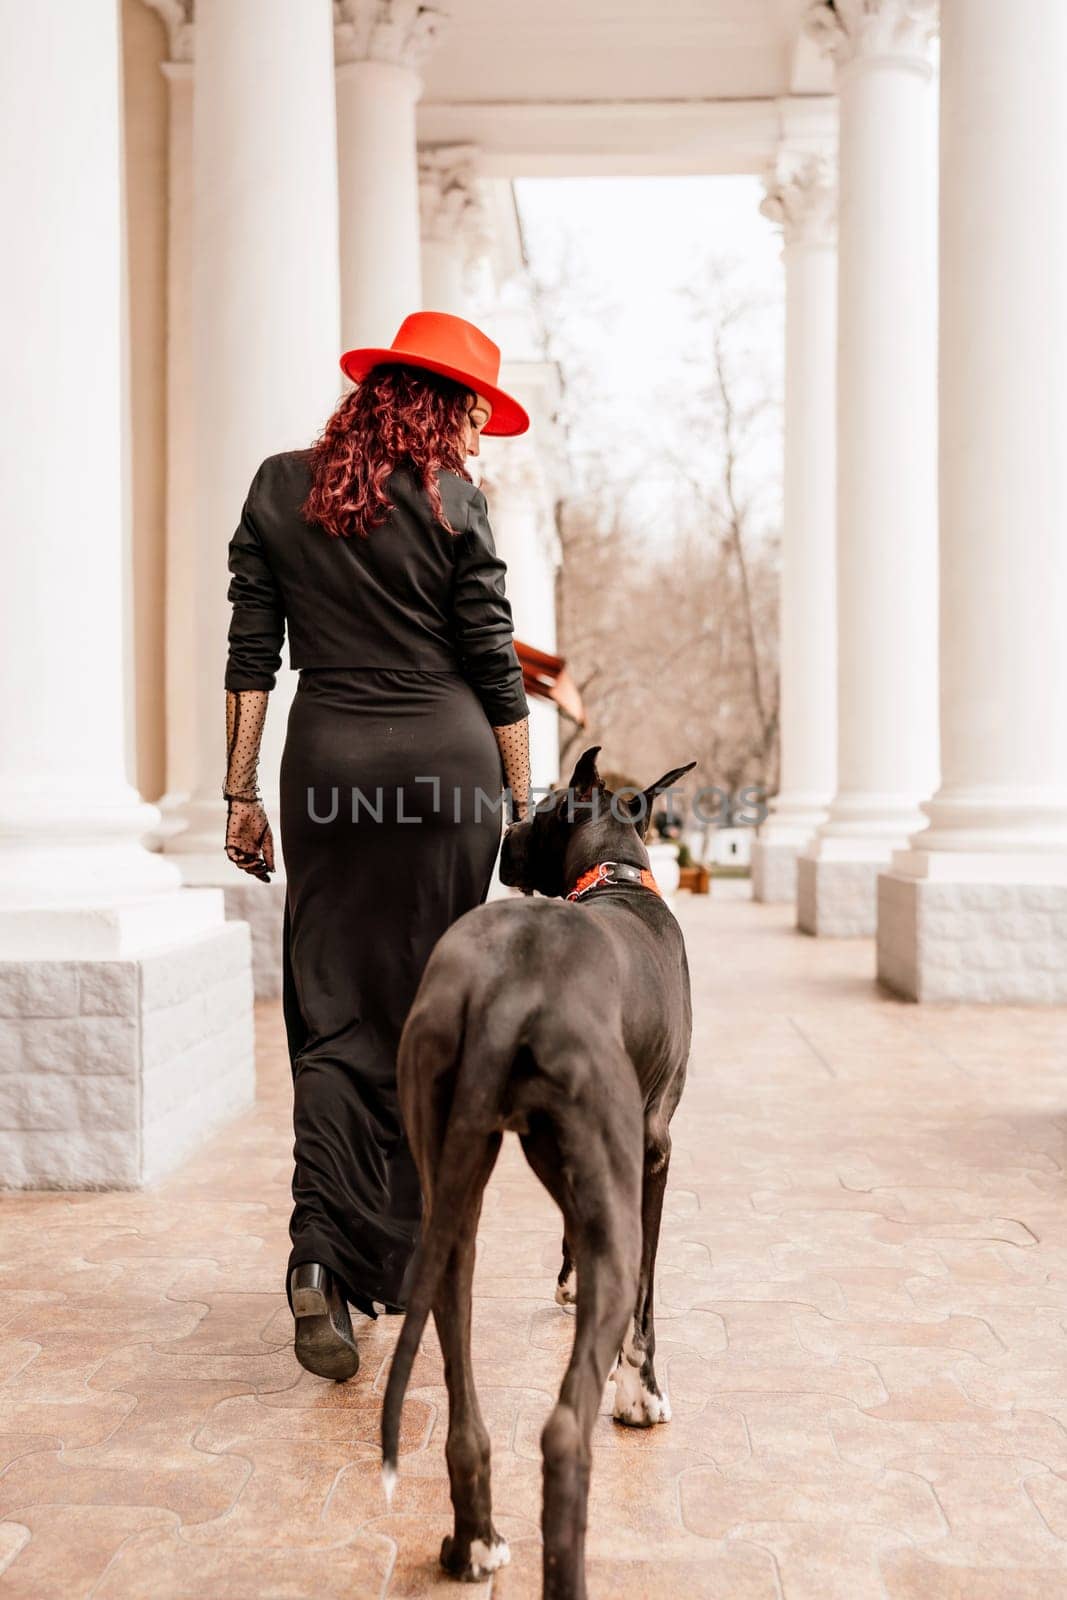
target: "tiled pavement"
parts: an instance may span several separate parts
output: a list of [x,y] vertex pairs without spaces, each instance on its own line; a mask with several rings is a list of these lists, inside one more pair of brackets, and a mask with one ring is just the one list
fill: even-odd
[[[648,1434],[597,1424],[589,1545],[591,1591],[596,1600],[707,1597],[729,1600],[1049,1600],[1067,1589],[1067,1012],[909,1007],[877,994],[868,942],[818,943],[792,933],[787,909],[687,897],[680,905],[694,968],[697,1025],[691,1081],[678,1118],[659,1287],[661,1375],[668,1377],[676,1420]],[[145,1194],[9,1195],[0,1200],[0,1595],[5,1600],[295,1600],[456,1594],[434,1565],[448,1518],[441,1367],[428,1337],[406,1406],[401,1477],[391,1513],[379,1493],[376,1433],[382,1379],[397,1323],[365,1325],[361,1375],[345,1387],[310,1378],[295,1365],[281,1278],[287,1250],[289,1080],[277,1010],[262,1007],[260,1103],[171,1179]],[[539,1430],[558,1382],[574,1323],[551,1302],[560,1229],[516,1148],[507,1149],[488,1196],[477,1282],[475,1359],[494,1447],[494,1496],[513,1562],[491,1582],[494,1600],[515,1600],[538,1593]]]

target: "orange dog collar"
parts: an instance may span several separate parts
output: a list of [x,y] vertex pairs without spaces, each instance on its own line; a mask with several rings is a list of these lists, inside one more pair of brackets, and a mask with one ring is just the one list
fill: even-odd
[[596,888],[606,884],[633,883],[649,889],[662,897],[662,893],[649,869],[636,867],[631,864],[604,860],[582,874],[566,897],[567,901],[577,901]]

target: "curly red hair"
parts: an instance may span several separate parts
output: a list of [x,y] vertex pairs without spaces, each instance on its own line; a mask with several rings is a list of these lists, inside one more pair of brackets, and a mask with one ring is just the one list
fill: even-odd
[[444,514],[437,473],[444,468],[472,481],[464,465],[463,424],[475,395],[464,386],[427,370],[396,364],[384,364],[374,368],[358,386],[341,400],[312,449],[312,487],[300,511],[306,521],[321,525],[330,536],[365,536],[386,520],[393,506],[386,489],[390,475],[399,466],[407,466],[426,489],[435,519],[446,531],[454,533]]

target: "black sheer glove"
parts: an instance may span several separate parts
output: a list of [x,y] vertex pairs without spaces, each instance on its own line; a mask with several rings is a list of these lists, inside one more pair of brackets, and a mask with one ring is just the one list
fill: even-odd
[[225,850],[230,861],[260,881],[269,882],[269,873],[275,870],[272,832],[258,789],[258,762],[269,691],[261,690],[226,691],[227,753],[226,779],[223,794],[228,804]]
[[528,814],[531,780],[528,726],[529,718],[525,717],[519,721],[505,725],[492,727],[500,754],[505,786],[512,796],[512,814],[515,820],[525,820]]

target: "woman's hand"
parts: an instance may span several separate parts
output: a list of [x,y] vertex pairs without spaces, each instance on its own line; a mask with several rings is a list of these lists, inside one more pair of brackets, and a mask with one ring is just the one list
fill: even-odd
[[264,807],[258,799],[229,799],[225,847],[226,854],[231,862],[260,881],[270,883],[269,873],[275,870],[272,832]]
[[269,694],[268,690],[226,690],[227,763],[223,794],[228,806],[225,849],[230,862],[261,881],[270,882],[268,875],[275,867],[272,836],[269,822],[261,801],[257,780],[258,763]]

